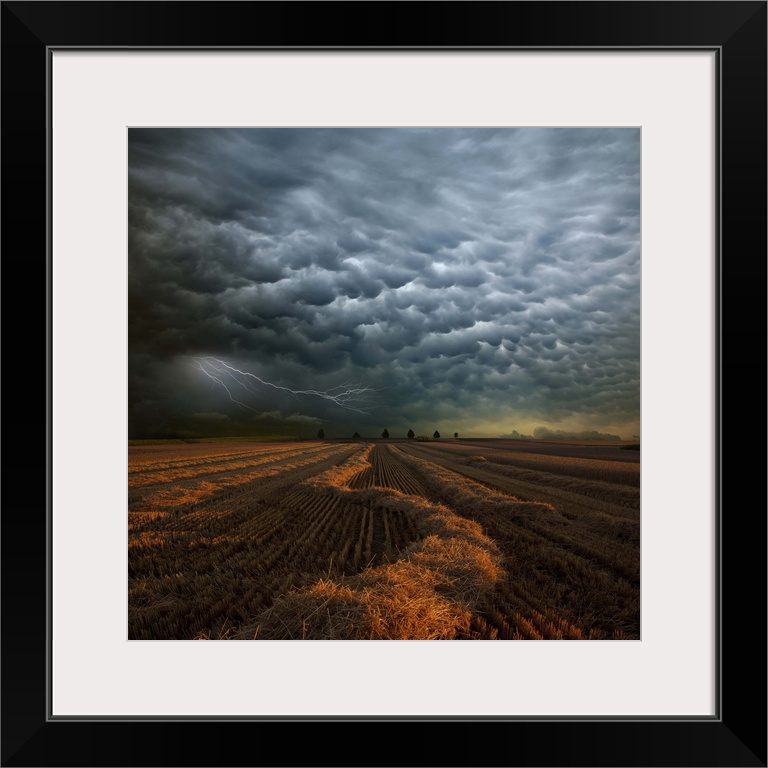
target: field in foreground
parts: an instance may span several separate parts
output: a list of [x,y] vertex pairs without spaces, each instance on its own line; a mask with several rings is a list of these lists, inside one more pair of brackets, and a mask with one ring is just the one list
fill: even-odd
[[588,445],[489,440],[479,441],[445,440],[426,443],[410,441],[176,444],[129,446],[128,581],[129,639],[640,639],[640,452]]

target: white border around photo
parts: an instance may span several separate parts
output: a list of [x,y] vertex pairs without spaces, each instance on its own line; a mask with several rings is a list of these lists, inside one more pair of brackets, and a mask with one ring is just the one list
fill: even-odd
[[[53,186],[53,574],[53,715],[177,715],[616,716],[701,717],[715,714],[715,104],[716,58],[713,52],[150,52],[56,51],[53,56],[52,170]],[[312,641],[207,642],[127,641],[127,138],[131,126],[640,126],[642,147],[642,329],[641,640],[568,642]]]

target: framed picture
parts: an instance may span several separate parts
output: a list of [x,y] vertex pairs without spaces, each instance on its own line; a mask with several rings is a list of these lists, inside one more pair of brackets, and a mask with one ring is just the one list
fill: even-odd
[[[762,766],[766,764],[764,492],[734,501],[751,468],[751,409],[737,416],[722,397],[733,389],[743,403],[765,402],[764,371],[746,363],[724,376],[723,331],[737,324],[765,350],[766,2],[376,3],[7,3],[3,3],[5,234],[45,265],[47,366],[46,505],[25,514],[5,513],[3,765],[252,765],[254,729],[320,728],[323,739],[290,737],[290,748],[269,746],[259,762],[276,765],[359,765],[370,761],[332,745],[326,728],[350,724],[377,738],[375,765],[528,765]],[[641,631],[629,638],[596,636],[583,642],[228,642],[190,643],[185,633],[143,637],[126,617],[126,407],[138,384],[128,380],[129,195],[137,192],[127,167],[139,168],[143,195],[178,195],[166,158],[179,151],[168,130],[216,145],[223,129],[237,142],[264,128],[311,133],[319,126],[332,131],[380,129],[388,142],[393,131],[422,129],[444,157],[443,130],[460,128],[462,148],[483,130],[555,131],[613,131],[637,141],[641,170],[642,358]],[[412,753],[372,729],[413,722]],[[197,360],[197,370],[212,385],[222,386],[222,361]],[[363,30],[329,42],[321,31],[335,14],[344,28]],[[208,183],[198,192],[216,208],[231,190]],[[160,753],[146,750],[156,721],[165,729]],[[327,397],[335,391],[314,383],[293,389]],[[155,326],[147,334],[159,345],[174,343]],[[194,415],[209,423],[223,414],[201,407]],[[744,584],[760,619],[745,615]],[[580,196],[593,195],[599,174],[580,187]],[[744,678],[758,691],[747,702],[741,691]],[[316,164],[329,147],[312,144]],[[420,181],[432,173],[414,164]],[[542,197],[537,211],[555,203]]]

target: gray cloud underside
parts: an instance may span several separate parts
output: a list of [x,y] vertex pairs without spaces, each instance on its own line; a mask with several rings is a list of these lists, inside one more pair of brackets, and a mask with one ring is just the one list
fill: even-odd
[[[503,420],[505,427],[524,420],[596,428],[624,425],[636,432],[639,417],[640,349],[640,138],[638,129],[131,129],[129,136],[129,328],[131,416],[139,426],[168,414],[228,412],[232,405],[182,363],[189,355],[215,355],[291,388],[330,387],[352,377],[383,389],[374,421],[399,418]],[[327,403],[302,401],[296,411],[325,420],[346,416]],[[291,411],[291,404],[267,392],[262,402],[250,402],[257,411]]]

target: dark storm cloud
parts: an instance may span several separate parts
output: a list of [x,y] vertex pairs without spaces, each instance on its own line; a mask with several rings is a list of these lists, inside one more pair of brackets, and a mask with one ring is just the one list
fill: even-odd
[[451,424],[464,433],[497,434],[506,427],[591,430],[637,432],[639,421],[640,241],[639,129],[131,129],[129,135],[129,295],[130,413],[132,433],[160,431],[189,419],[190,424],[225,423],[211,415],[223,412],[234,424],[259,421],[193,368],[194,355],[222,357],[268,381],[296,389],[325,389],[356,378],[382,390],[377,409],[367,418],[322,400],[265,391],[247,404],[284,425],[374,425]]

